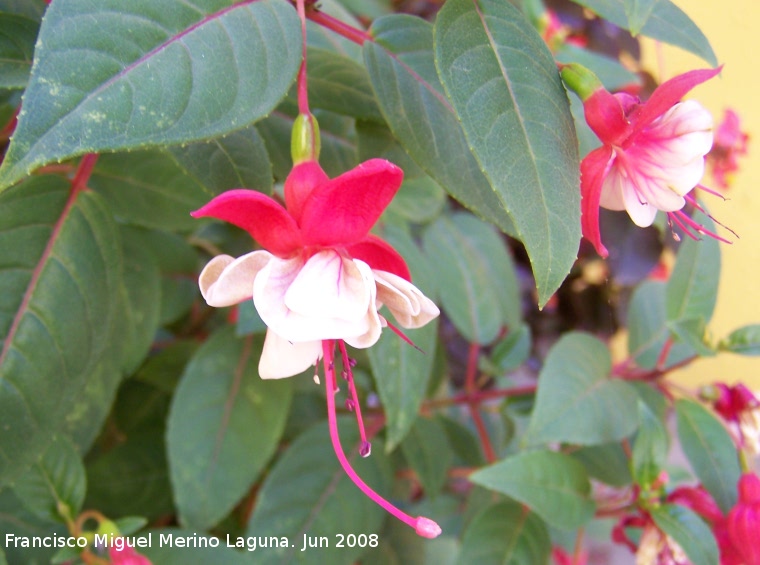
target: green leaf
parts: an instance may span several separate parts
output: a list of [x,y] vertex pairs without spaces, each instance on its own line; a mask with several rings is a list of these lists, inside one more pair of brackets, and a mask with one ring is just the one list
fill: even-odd
[[[263,563],[313,563],[316,553],[320,562],[338,565],[354,563],[365,549],[357,547],[336,548],[334,544],[336,533],[366,535],[379,532],[386,512],[356,488],[341,467],[333,451],[326,423],[314,426],[293,442],[275,464],[258,493],[257,504],[248,524],[246,536],[286,536],[293,546],[276,548],[256,556]],[[339,418],[338,426],[347,458],[361,478],[378,493],[387,496],[392,482],[392,472],[379,441],[373,440],[374,448],[371,457],[363,458],[358,455],[359,439],[354,418]],[[302,552],[304,535],[315,538],[326,536],[331,546]]]
[[651,16],[654,7],[658,0],[625,0],[624,7],[628,22],[628,28],[633,36],[637,36]]
[[713,497],[723,512],[728,512],[737,501],[737,485],[741,472],[736,449],[733,440],[724,427],[711,412],[699,404],[690,400],[682,399],[676,402],[677,427],[679,440],[696,476]]
[[422,251],[409,230],[399,226],[387,224],[379,227],[376,233],[395,248],[405,259],[411,271],[413,284],[429,298],[434,301],[437,299],[439,283],[436,272],[429,259]]
[[659,415],[655,413],[648,404],[642,400],[637,403],[640,416],[640,425],[632,446],[631,467],[634,480],[637,484],[646,486],[652,484],[658,477],[662,468],[665,465],[670,444],[670,437],[663,421]]
[[545,524],[538,516],[514,501],[508,501],[491,506],[476,516],[464,533],[461,551],[458,557],[457,563],[466,564],[476,563],[480,565],[535,565],[548,562],[551,546],[551,541]]
[[390,452],[403,440],[414,424],[432,372],[436,345],[438,324],[434,321],[421,328],[408,330],[404,330],[405,335],[415,343],[422,351],[417,350],[391,331],[384,331],[376,344],[367,350],[377,391],[385,411],[386,419],[386,449]]
[[129,224],[150,228],[172,230],[190,230],[197,226],[197,221],[188,214],[206,203],[210,195],[196,182],[176,165],[169,155],[160,151],[140,151],[140,152],[104,155],[99,158],[88,185],[102,196],[118,218]]
[[708,525],[695,513],[684,506],[665,504],[649,512],[658,527],[680,545],[693,565],[713,565],[719,562],[719,550],[713,533]]
[[610,485],[617,487],[623,487],[632,483],[632,478],[629,467],[628,458],[620,442],[584,447],[572,452],[571,456],[582,463],[591,477]]
[[493,362],[500,372],[507,372],[515,370],[527,360],[531,352],[532,340],[530,328],[527,324],[522,324],[511,332],[502,340],[495,344],[492,354]]
[[72,442],[63,436],[56,436],[39,459],[34,463],[14,485],[15,493],[32,513],[43,520],[65,523],[75,519],[81,509],[86,490],[86,479],[84,467],[80,456]]
[[187,367],[173,399],[167,426],[167,445],[174,496],[182,523],[197,529],[206,529],[222,519],[242,497],[259,475],[274,453],[284,428],[292,393],[290,380],[264,381],[258,377],[258,359],[264,339],[235,339],[233,327],[226,327],[213,335],[198,351]]
[[16,14],[24,16],[36,22],[40,21],[47,7],[45,0],[0,0],[0,12],[4,12]]
[[39,458],[78,401],[80,395],[110,347],[111,330],[117,305],[121,266],[119,235],[112,217],[99,196],[90,191],[69,195],[70,183],[57,177],[37,177],[0,195],[0,286],[4,289],[0,303],[0,336],[4,342],[0,354],[0,407],[4,423],[0,431],[0,483],[11,480],[24,468]]
[[364,119],[370,119],[382,122],[382,116],[378,108],[366,69],[354,60],[327,50],[310,47],[307,52],[308,90],[310,106],[320,108],[336,113]]
[[735,330],[719,343],[719,349],[743,355],[752,356],[756,356],[760,355],[760,324],[745,326]]
[[432,26],[421,19],[406,15],[394,15],[377,19],[370,30],[376,42],[364,42],[364,58],[380,109],[393,134],[419,166],[453,197],[469,209],[509,234],[515,233],[512,221],[481,171],[478,163],[471,153],[455,112],[445,97],[434,65]]
[[[637,365],[644,369],[651,369],[656,366],[666,341],[670,338],[671,333],[666,316],[666,283],[659,281],[646,281],[637,287],[634,292],[628,307],[628,318],[629,332],[628,347],[630,356],[635,359]],[[671,348],[665,360],[664,367],[675,364],[695,354],[694,350],[687,344],[683,342],[675,342]]]
[[458,331],[470,342],[486,345],[495,340],[503,326],[516,327],[520,322],[520,309],[519,290],[512,260],[499,234],[481,221],[466,213],[456,213],[449,217],[441,217],[425,231],[423,238],[425,250],[438,280],[448,282],[439,288],[441,304]]
[[301,56],[300,24],[294,8],[281,0],[242,1],[202,0],[190,6],[181,0],[137,0],[127,3],[117,0],[95,2],[76,0],[50,5],[40,30],[33,69],[16,132],[0,171],[0,187],[7,187],[41,165],[82,154],[187,142],[212,138],[244,127],[267,115],[286,93],[299,67]]
[[124,319],[125,324],[124,333],[119,338],[124,341],[124,358],[121,365],[126,374],[132,374],[139,366],[149,352],[159,325],[161,298],[161,274],[155,257],[151,252],[140,245],[139,235],[135,237],[135,231],[125,226],[121,229],[124,259],[124,290],[127,303],[127,310]]
[[120,328],[116,327],[111,330],[109,338],[112,344],[111,353],[106,353],[88,378],[87,382],[66,416],[63,425],[62,430],[75,444],[81,453],[87,453],[99,434],[102,426],[110,411],[117,390],[122,379],[122,371],[118,363],[121,356],[117,355],[116,346]]
[[520,453],[477,471],[469,476],[470,481],[474,483],[509,496],[527,505],[550,525],[561,530],[571,530],[583,526],[594,514],[594,504],[590,497],[590,485],[583,465],[569,456],[561,453],[541,450]]
[[[697,26],[685,13],[669,0],[654,0],[650,15],[640,32],[644,35],[684,49],[699,56],[713,66],[717,66],[717,58],[708,40]],[[629,23],[625,3],[636,0],[572,0],[576,3],[588,8],[603,18],[622,28],[629,29]],[[642,5],[653,0],[638,0]]]
[[11,89],[21,89],[26,86],[31,68],[34,47],[39,27],[38,22],[20,15],[5,13],[0,13],[0,88]]
[[182,236],[162,230],[134,230],[131,235],[143,243],[143,248],[149,250],[153,254],[162,274],[161,287],[161,305],[159,321],[162,326],[174,322],[186,313],[191,307],[193,303],[200,295],[197,280],[199,270],[198,257],[194,249]]
[[566,93],[558,74],[555,61],[543,40],[518,10],[506,2],[495,0],[449,0],[438,14],[434,31],[436,65],[447,95],[460,119],[470,147],[501,204],[510,216],[531,260],[540,305],[544,305],[566,277],[576,259],[580,237],[579,159],[573,122]]
[[[66,527],[60,524],[41,520],[25,508],[12,489],[8,488],[0,491],[0,535],[2,539],[6,557],[10,565],[48,565],[53,555],[58,551],[54,548],[35,547],[21,548],[22,538],[30,539],[35,536],[65,536],[69,535]],[[7,536],[13,534],[15,543],[8,543]]]
[[[136,550],[150,559],[152,563],[164,565],[208,565],[212,563],[216,565],[244,565],[251,562],[247,555],[226,547],[226,539],[220,540],[212,536],[205,536],[195,531],[172,528],[148,530],[140,533],[140,537],[151,535],[152,546]],[[231,539],[234,545],[235,537],[231,535]],[[269,551],[267,548],[261,551]]]
[[226,190],[238,188],[251,188],[271,195],[273,184],[272,169],[264,141],[254,126],[205,142],[194,143],[179,147],[172,147],[168,150],[182,168],[211,193],[218,194]]
[[443,209],[446,201],[445,191],[429,176],[425,175],[417,178],[405,179],[396,195],[387,209],[388,213],[395,214],[410,222],[419,223],[426,223],[436,219]]
[[706,325],[703,318],[685,319],[667,323],[668,326],[675,338],[687,345],[697,353],[702,356],[715,356],[716,352],[712,345],[706,342]]
[[559,441],[583,445],[601,444],[623,439],[635,431],[639,422],[636,406],[637,396],[635,390],[621,380],[610,378],[611,358],[607,346],[592,336],[579,333],[572,333],[564,335],[550,351],[540,374],[535,406],[527,433],[528,441],[533,444]]
[[151,428],[128,436],[127,441],[88,462],[87,469],[87,479],[88,489],[85,507],[95,508],[111,518],[139,515],[152,520],[175,512],[172,500],[162,429]]
[[[674,268],[666,287],[667,320],[676,321],[702,318],[706,323],[711,319],[717,298],[721,261],[719,242],[713,238],[708,237],[697,241],[686,237],[679,247]],[[716,225],[707,217],[703,222],[706,229],[714,231]]]
[[484,457],[481,451],[477,438],[469,427],[458,421],[438,413],[437,417],[448,437],[448,442],[455,456],[458,457],[465,466],[476,467],[480,467],[484,465]]
[[418,477],[427,497],[435,497],[446,483],[447,475],[453,456],[446,433],[441,424],[428,418],[421,417],[416,419],[413,426],[400,445],[405,458]]
[[140,530],[147,525],[148,521],[142,517],[128,516],[114,521],[120,533],[125,536],[132,534]]
[[[402,145],[396,139],[386,125],[370,121],[357,120],[356,127],[359,160],[363,161],[373,158],[383,158],[390,161],[404,170],[404,180],[414,179],[425,176],[425,172],[420,168],[404,149]],[[391,205],[396,201],[397,195]]]

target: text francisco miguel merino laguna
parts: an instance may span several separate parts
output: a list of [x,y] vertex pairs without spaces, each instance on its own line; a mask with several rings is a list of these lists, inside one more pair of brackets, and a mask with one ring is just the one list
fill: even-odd
[[[126,546],[137,548],[148,548],[153,547],[153,542],[157,541],[159,547],[196,548],[217,547],[226,542],[226,547],[242,549],[253,551],[257,549],[270,548],[295,547],[285,536],[263,536],[239,537],[227,535],[226,540],[194,534],[189,536],[170,533],[157,533],[150,532],[137,536],[119,536],[112,534],[94,535],[93,546],[107,549],[113,547],[120,551]],[[83,536],[74,537],[58,535],[42,536],[19,536],[12,533],[5,533],[5,548],[24,548],[86,548],[90,542]],[[315,544],[315,538],[304,536],[302,551],[312,547],[328,547],[327,538],[321,536]]]

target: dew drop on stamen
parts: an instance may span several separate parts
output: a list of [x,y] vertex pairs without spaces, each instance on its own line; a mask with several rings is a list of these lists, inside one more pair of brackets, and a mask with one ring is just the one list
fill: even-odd
[[361,456],[365,458],[370,456],[371,452],[371,446],[370,442],[366,441],[363,441],[360,448],[359,452]]

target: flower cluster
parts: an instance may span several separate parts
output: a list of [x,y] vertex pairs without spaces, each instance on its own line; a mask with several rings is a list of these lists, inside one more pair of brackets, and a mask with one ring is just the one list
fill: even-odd
[[713,408],[727,423],[737,438],[738,447],[753,455],[760,455],[760,400],[744,385],[740,383],[730,386],[722,383],[718,383],[709,387],[705,387],[701,392],[702,396],[713,401]]
[[749,135],[742,130],[739,116],[733,109],[725,109],[723,120],[715,130],[714,144],[707,158],[711,168],[711,172],[717,186],[725,190],[730,186],[734,173],[739,170],[738,158],[747,154],[748,150]]

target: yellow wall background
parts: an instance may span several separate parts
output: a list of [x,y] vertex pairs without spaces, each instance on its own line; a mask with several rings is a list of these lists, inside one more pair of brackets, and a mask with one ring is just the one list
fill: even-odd
[[[720,76],[697,88],[688,96],[698,100],[713,113],[717,124],[722,118],[724,109],[731,106],[742,118],[742,129],[750,134],[749,153],[740,162],[740,169],[726,195],[730,200],[723,202],[709,195],[705,196],[713,216],[737,232],[740,238],[731,245],[722,245],[723,266],[718,299],[714,317],[709,326],[714,338],[721,338],[737,327],[749,324],[760,324],[760,35],[756,29],[760,19],[760,0],[736,0],[725,2],[710,0],[675,0],[676,4],[691,17],[710,41],[720,63],[726,64]],[[719,381],[731,383],[741,381],[760,391],[760,357],[746,357],[723,353],[712,359],[701,359],[674,376],[683,384],[696,385]],[[646,65],[658,79],[666,79],[691,69],[707,67],[703,61],[677,48],[645,41],[643,46]],[[703,183],[710,187],[711,178],[707,175]]]

